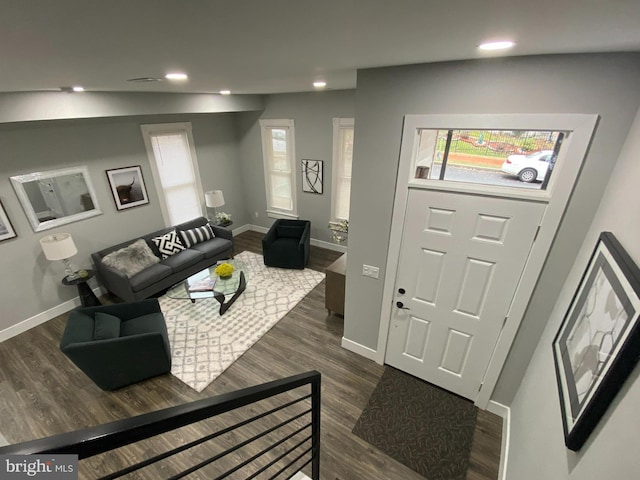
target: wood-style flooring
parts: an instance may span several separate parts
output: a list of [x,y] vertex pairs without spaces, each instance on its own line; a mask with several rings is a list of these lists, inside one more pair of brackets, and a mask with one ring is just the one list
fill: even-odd
[[[384,367],[342,348],[343,318],[328,314],[324,306],[324,280],[271,330],[201,393],[196,392],[170,374],[165,375],[113,392],[105,392],[99,389],[60,352],[58,345],[68,315],[60,316],[0,344],[0,432],[11,444],[92,426],[204,398],[311,370],[322,372],[322,415],[321,478],[328,480],[418,480],[422,477],[352,434],[351,430],[366,404],[383,371]],[[501,442],[502,419],[482,410],[478,416],[467,480],[497,479]],[[321,271],[341,255],[337,252],[312,246],[309,268]],[[245,232],[234,238],[236,253],[246,250],[261,254],[261,233]],[[106,296],[102,300],[107,302],[115,300]]]

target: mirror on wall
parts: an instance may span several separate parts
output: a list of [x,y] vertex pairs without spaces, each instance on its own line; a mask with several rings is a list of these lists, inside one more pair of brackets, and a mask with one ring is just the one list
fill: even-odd
[[37,172],[9,177],[34,231],[41,231],[101,214],[94,189],[86,166],[81,166],[41,172]]

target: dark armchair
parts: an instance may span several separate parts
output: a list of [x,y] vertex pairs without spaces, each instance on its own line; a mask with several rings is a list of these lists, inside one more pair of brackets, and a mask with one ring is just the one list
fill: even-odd
[[70,360],[103,390],[113,390],[171,371],[171,351],[165,321],[156,298],[143,301],[81,308],[71,312],[60,343],[60,349]]
[[274,223],[262,241],[264,262],[265,265],[269,266],[294,269],[304,269],[308,262],[310,251],[310,222],[306,220],[292,220],[278,219]]

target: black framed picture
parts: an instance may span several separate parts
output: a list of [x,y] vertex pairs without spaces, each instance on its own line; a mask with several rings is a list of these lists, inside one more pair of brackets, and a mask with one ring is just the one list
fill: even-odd
[[0,203],[0,241],[9,240],[7,239],[15,238],[17,235],[13,228],[11,223],[1,202]]
[[318,160],[302,159],[302,172],[303,176],[302,183],[303,192],[321,194],[323,193],[323,160]]
[[112,193],[117,209],[121,210],[150,203],[149,202],[140,166],[134,166],[108,170],[106,172]]
[[640,270],[612,233],[602,232],[567,312],[552,344],[563,420],[566,447],[575,451],[580,449],[605,412],[636,364],[640,353]]

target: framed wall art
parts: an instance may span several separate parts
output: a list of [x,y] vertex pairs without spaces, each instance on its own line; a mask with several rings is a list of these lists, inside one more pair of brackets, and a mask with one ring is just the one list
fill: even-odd
[[559,392],[566,447],[575,451],[580,449],[603,415],[633,369],[640,354],[640,270],[612,233],[603,231],[600,237],[558,332],[553,342],[553,352]]
[[321,194],[323,193],[323,160],[316,160],[302,159],[303,192]]
[[111,190],[117,209],[122,210],[150,203],[149,202],[146,189],[140,166],[134,166],[108,170],[106,172],[109,182]]
[[0,241],[9,240],[7,239],[15,238],[17,235],[14,230],[11,223],[1,202],[0,203]]

